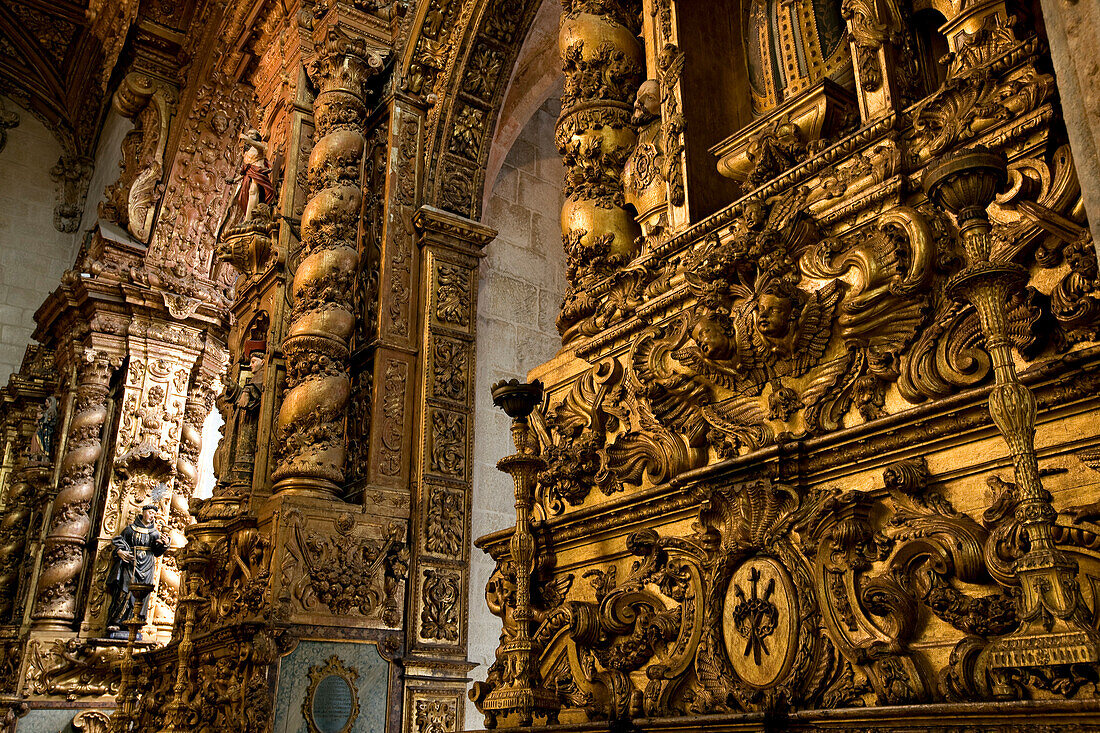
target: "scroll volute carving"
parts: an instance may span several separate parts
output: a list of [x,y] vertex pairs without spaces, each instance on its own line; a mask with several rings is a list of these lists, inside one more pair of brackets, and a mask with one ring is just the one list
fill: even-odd
[[105,200],[99,205],[99,216],[123,227],[140,242],[148,242],[156,207],[163,189],[163,167],[169,124],[176,102],[176,90],[139,72],[133,72],[124,78],[113,99],[113,108],[119,114],[134,121],[134,127],[123,139],[119,178],[105,189]]
[[722,458],[767,446],[781,436],[800,437],[836,429],[854,406],[868,419],[877,416],[884,388],[899,378],[901,355],[921,330],[927,316],[928,302],[924,291],[932,275],[935,244],[928,222],[918,211],[900,206],[870,225],[837,238],[826,237],[797,193],[770,204],[748,201],[729,232],[710,238],[688,256],[684,275],[695,301],[694,307],[637,335],[630,352],[627,384],[658,425],[684,438],[689,446],[712,446]]
[[[1012,545],[1011,531],[995,517],[1011,515],[1011,503],[1002,512],[986,513],[984,525],[957,511],[932,485],[924,459],[910,459],[890,466],[882,473],[887,496],[880,500],[870,493],[828,493],[805,523],[805,553],[814,559],[816,581],[823,604],[830,611],[824,615],[829,636],[837,641],[846,656],[865,670],[880,704],[987,698],[992,694],[984,656],[991,641],[1019,627],[1012,591],[1016,584],[1011,567],[1013,558],[1003,558],[1006,546]],[[961,633],[950,662],[935,680],[926,674],[925,659],[909,645],[932,616]],[[967,588],[997,587],[995,580],[1007,589],[975,593]]]

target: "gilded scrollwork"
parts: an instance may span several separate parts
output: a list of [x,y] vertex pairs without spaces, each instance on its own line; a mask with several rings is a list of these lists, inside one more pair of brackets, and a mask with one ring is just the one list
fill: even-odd
[[121,649],[113,646],[96,646],[76,639],[64,640],[58,639],[47,647],[37,640],[32,640],[29,645],[26,675],[30,689],[36,694],[60,694],[74,698],[114,694],[118,690],[119,678],[115,668],[122,655]]
[[417,733],[448,733],[454,729],[457,722],[455,707],[453,700],[433,699],[417,699],[415,705],[414,717]]
[[386,536],[375,539],[351,534],[350,525],[337,530],[338,537],[333,538],[304,524],[300,516],[292,516],[290,526],[289,566],[285,567],[283,581],[295,609],[308,612],[324,609],[330,614],[381,619],[388,626],[398,625],[400,596],[407,571],[408,554],[401,526],[393,525]]

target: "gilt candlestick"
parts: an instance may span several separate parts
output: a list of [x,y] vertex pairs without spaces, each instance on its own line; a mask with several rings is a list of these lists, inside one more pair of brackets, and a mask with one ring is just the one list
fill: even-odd
[[528,423],[528,417],[542,397],[542,385],[537,381],[527,384],[511,380],[498,382],[492,388],[494,404],[503,409],[513,421],[511,431],[516,453],[501,459],[497,464],[499,469],[511,475],[514,482],[516,525],[509,544],[511,564],[515,574],[515,606],[513,616],[516,627],[516,635],[502,646],[505,665],[503,684],[488,694],[482,704],[487,729],[495,726],[498,715],[516,714],[520,725],[530,726],[535,715],[544,716],[549,724],[555,722],[561,704],[556,693],[540,686],[536,669],[538,662],[531,637],[533,614],[531,607],[531,578],[534,571],[537,549],[530,523],[537,473],[547,465],[539,453],[536,442]]
[[1078,587],[1076,563],[1054,545],[1053,530],[1057,515],[1048,492],[1042,487],[1034,444],[1037,407],[1033,393],[1020,380],[1013,361],[1007,316],[1009,297],[1026,283],[1027,271],[1018,264],[992,260],[992,228],[986,210],[1007,180],[1007,165],[1002,155],[972,148],[948,156],[925,172],[922,182],[930,200],[955,215],[968,264],[947,283],[957,298],[968,300],[976,309],[993,366],[995,383],[989,398],[990,415],[1010,448],[1018,494],[1014,516],[1027,543],[1026,551],[1015,563],[1021,591],[1016,602],[1020,628],[990,644],[988,656],[994,695],[1011,695],[1011,677],[1019,668],[1038,668],[1075,664],[1094,664],[1100,660],[1100,637],[1088,622],[1089,614]]

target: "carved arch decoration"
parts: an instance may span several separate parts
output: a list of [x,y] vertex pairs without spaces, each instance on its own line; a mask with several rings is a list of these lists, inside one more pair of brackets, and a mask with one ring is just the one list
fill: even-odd
[[478,0],[466,3],[453,0],[433,0],[420,6],[401,67],[402,88],[425,99],[430,105],[425,132],[425,159],[440,162],[426,172],[425,203],[475,219],[480,218],[489,152],[504,97],[519,52],[542,0]]

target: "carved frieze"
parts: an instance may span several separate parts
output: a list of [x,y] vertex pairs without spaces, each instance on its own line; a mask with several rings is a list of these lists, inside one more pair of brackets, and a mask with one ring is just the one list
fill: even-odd
[[88,697],[114,694],[118,690],[119,680],[117,665],[122,656],[122,650],[116,646],[97,646],[75,639],[57,639],[51,644],[34,639],[29,642],[26,674],[29,691],[35,694],[60,694],[73,697]]

